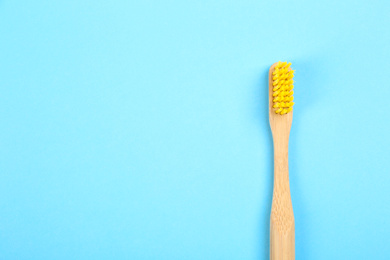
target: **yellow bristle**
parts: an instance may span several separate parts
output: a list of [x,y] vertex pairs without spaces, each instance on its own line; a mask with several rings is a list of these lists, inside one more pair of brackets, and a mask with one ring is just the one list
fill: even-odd
[[293,100],[293,84],[294,70],[290,69],[291,63],[283,62],[279,62],[275,66],[272,74],[273,108],[275,109],[275,113],[282,115],[286,114],[292,111],[294,103]]

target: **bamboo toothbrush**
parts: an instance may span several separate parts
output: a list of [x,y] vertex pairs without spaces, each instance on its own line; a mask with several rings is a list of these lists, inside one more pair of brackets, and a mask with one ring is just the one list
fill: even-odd
[[274,149],[274,185],[270,224],[270,260],[295,260],[295,235],[294,218],[290,193],[288,169],[288,143],[293,114],[293,75],[294,71],[290,67],[291,63],[283,62],[279,62],[272,65],[269,71],[269,119],[273,137]]

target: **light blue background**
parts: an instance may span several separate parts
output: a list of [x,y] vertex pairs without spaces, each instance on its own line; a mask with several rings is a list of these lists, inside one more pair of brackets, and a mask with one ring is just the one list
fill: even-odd
[[178,1],[99,1],[22,1],[0,0],[0,259],[144,259],[249,260],[269,258],[269,219],[272,190],[272,140],[268,122],[267,93],[267,72],[270,65],[279,60],[291,61],[296,72],[294,119],[290,139],[290,181],[296,224],[296,259],[389,259],[390,255],[390,123],[389,106],[390,30],[390,1],[254,1]]

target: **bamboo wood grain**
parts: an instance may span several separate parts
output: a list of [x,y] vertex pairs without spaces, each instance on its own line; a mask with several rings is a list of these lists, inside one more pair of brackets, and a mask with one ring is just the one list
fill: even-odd
[[284,115],[276,114],[273,107],[272,95],[273,91],[272,80],[272,73],[276,64],[276,63],[271,66],[269,73],[269,119],[272,132],[274,147],[274,183],[270,225],[270,260],[295,260],[295,231],[294,218],[290,193],[288,166],[288,144],[293,115],[293,111],[290,112]]

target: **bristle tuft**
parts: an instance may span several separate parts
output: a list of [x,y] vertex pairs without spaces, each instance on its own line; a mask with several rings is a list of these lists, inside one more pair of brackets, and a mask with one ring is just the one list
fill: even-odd
[[291,63],[283,62],[278,62],[275,66],[272,73],[273,99],[273,108],[275,109],[275,113],[282,115],[286,114],[292,111],[294,103],[293,100],[293,82],[294,84],[293,78],[294,70],[290,70]]

